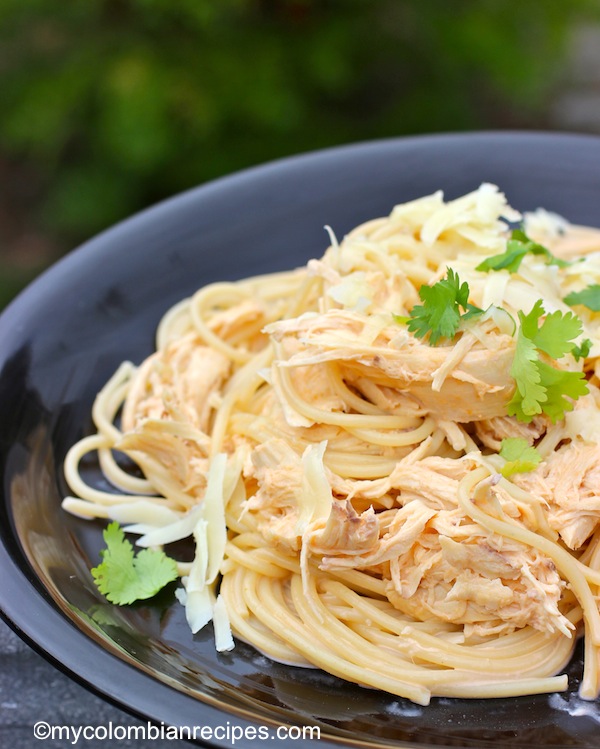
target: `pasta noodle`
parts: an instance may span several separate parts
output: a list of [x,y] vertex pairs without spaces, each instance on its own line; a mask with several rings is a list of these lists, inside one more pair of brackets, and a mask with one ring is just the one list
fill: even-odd
[[[207,286],[166,313],[159,326],[155,353],[139,365],[124,362],[96,398],[92,414],[97,432],[74,445],[65,460],[65,476],[74,496],[64,498],[63,508],[81,517],[117,520],[142,546],[161,547],[183,538],[194,538],[196,558],[177,563],[182,585],[177,594],[194,632],[213,619],[218,650],[233,648],[230,632],[276,661],[321,668],[341,678],[427,705],[432,696],[501,697],[566,690],[568,677],[561,673],[579,637],[585,637],[585,666],[580,695],[593,700],[600,692],[600,307],[579,302],[578,292],[600,285],[600,231],[575,226],[543,210],[521,217],[495,186],[485,184],[466,196],[446,202],[441,192],[395,207],[389,216],[358,226],[339,243],[333,234],[325,255],[296,270]],[[508,407],[519,391],[517,358],[523,348],[530,364],[538,354],[551,378],[574,372],[586,388],[557,400],[546,394],[524,419]],[[427,298],[422,291],[454,275],[469,288],[456,329],[436,342],[433,328],[424,334],[415,313]],[[542,342],[544,327],[524,335],[531,321],[579,320],[572,347],[548,356],[557,343]],[[87,484],[81,459],[94,452],[113,492]],[[535,460],[509,469],[503,446],[511,441],[534,451]],[[484,262],[508,251],[517,251],[518,261],[491,269]],[[522,220],[522,233],[511,234],[510,224]],[[124,464],[123,454],[143,477]],[[441,319],[452,302],[438,310]]]

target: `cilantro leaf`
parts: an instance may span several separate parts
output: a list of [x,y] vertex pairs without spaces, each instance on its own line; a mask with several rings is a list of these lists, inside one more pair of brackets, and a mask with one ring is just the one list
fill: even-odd
[[511,232],[511,237],[507,242],[507,246],[505,252],[488,258],[477,266],[475,270],[487,272],[492,271],[507,270],[512,273],[517,272],[525,255],[529,254],[538,255],[543,255],[546,259],[547,264],[562,267],[568,266],[569,262],[556,257],[546,248],[542,245],[531,240],[522,229],[516,229]]
[[515,415],[520,421],[527,422],[531,421],[532,417],[542,412],[541,404],[547,400],[545,387],[541,383],[541,377],[537,365],[539,361],[539,355],[534,343],[526,336],[521,328],[518,335],[513,362],[510,371],[510,375],[515,380],[516,388],[515,392],[507,407],[509,415]]
[[465,282],[461,283],[458,276],[453,269],[449,268],[446,277],[431,286],[423,285],[419,290],[419,296],[423,304],[414,306],[410,313],[408,324],[409,331],[413,332],[417,338],[423,338],[428,334],[431,345],[436,345],[439,340],[443,338],[452,339],[457,332],[462,318],[470,318],[484,312],[468,302],[469,292],[469,285]]
[[527,248],[526,252],[536,255],[543,255],[546,259],[547,264],[563,268],[572,264],[569,261],[556,257],[544,246],[531,240],[527,235],[523,229],[514,229],[511,234],[511,239],[522,244]]
[[575,400],[589,392],[584,372],[559,370],[541,361],[537,365],[541,377],[541,381],[546,389],[547,398],[543,406],[543,411],[549,416],[553,423],[563,419],[566,412],[573,410],[573,405],[571,401],[567,400],[567,396]]
[[546,316],[541,326],[532,340],[538,348],[552,358],[557,359],[570,352],[573,348],[573,340],[582,333],[582,324],[578,317],[571,312],[563,313],[558,310]]
[[123,531],[117,522],[111,522],[102,534],[107,548],[101,552],[102,563],[90,571],[99,590],[110,602],[120,605],[125,605],[137,600],[150,598],[166,585],[177,578],[177,563],[160,551],[146,548],[136,555],[130,542],[126,539]]
[[559,310],[547,315],[540,326],[539,321],[545,314],[542,300],[538,299],[530,312],[526,316],[523,312],[519,312],[522,333],[533,342],[537,348],[544,352],[554,359],[558,359],[573,349],[572,341],[582,333],[582,325],[580,319],[572,312],[563,313]]
[[590,339],[586,338],[580,343],[582,345],[574,346],[571,352],[574,357],[578,362],[580,358],[587,358],[593,345]]
[[539,298],[533,306],[530,312],[526,314],[522,311],[518,312],[521,328],[520,328],[524,336],[533,341],[539,330],[539,321],[544,315],[543,301]]
[[529,445],[528,441],[522,438],[507,438],[502,440],[499,454],[507,461],[501,469],[501,474],[506,478],[516,473],[522,473],[534,470],[541,461],[542,457],[535,447]]
[[516,386],[515,392],[507,407],[508,413],[525,422],[529,422],[534,416],[543,412],[554,422],[562,419],[567,411],[572,410],[573,405],[567,398],[577,399],[588,392],[587,384],[584,373],[567,371],[555,367],[539,359],[541,352],[556,360],[567,353],[573,352],[575,348],[573,341],[581,332],[581,322],[572,312],[564,313],[558,311],[546,316],[540,327],[539,321],[544,314],[543,304],[539,299],[529,314],[519,312],[520,326],[515,349],[515,354],[510,371]]
[[578,292],[572,292],[563,299],[565,303],[572,306],[579,304],[584,306],[591,310],[596,312],[600,311],[600,284],[593,284]]
[[507,243],[507,248],[505,252],[488,258],[480,264],[476,266],[476,270],[486,272],[492,271],[507,270],[512,273],[517,272],[523,258],[527,252],[527,248],[520,243],[510,240]]

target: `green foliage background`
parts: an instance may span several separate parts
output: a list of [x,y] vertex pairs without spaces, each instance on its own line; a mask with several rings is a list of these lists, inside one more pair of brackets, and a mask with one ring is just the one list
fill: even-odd
[[60,253],[117,220],[164,197],[223,174],[284,155],[352,141],[413,133],[511,127],[546,127],[549,101],[562,81],[566,41],[575,22],[600,17],[600,8],[595,0],[547,0],[531,3],[506,0],[125,0],[0,0],[0,161],[5,214],[22,212],[28,231],[44,235],[49,246],[26,271],[12,271],[7,260],[0,260],[0,305],[25,279]]

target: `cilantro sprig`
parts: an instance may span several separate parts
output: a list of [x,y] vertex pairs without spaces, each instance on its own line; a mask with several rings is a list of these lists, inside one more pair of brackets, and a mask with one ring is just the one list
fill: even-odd
[[434,346],[442,339],[452,339],[458,331],[461,322],[484,313],[481,309],[469,303],[468,299],[470,291],[467,282],[461,282],[459,276],[452,268],[448,268],[446,277],[430,286],[422,285],[419,290],[419,296],[423,304],[414,306],[408,317],[395,316],[396,322],[406,322],[408,329],[418,338],[424,338],[429,334],[429,343]]
[[103,561],[90,571],[99,590],[110,602],[120,605],[126,605],[138,600],[149,599],[178,576],[176,562],[159,550],[145,549],[135,555],[132,545],[125,537],[123,530],[117,522],[111,522],[102,534],[107,547],[100,552]]
[[572,350],[571,353],[578,362],[579,359],[588,357],[592,347],[592,342],[588,337],[582,341],[580,345],[575,345]]
[[580,320],[571,312],[563,313],[558,311],[546,316],[540,326],[540,320],[545,314],[542,300],[538,300],[528,314],[519,311],[520,328],[518,333],[514,357],[510,372],[516,384],[516,390],[507,407],[509,415],[514,415],[522,422],[530,422],[535,415],[545,413],[554,422],[562,419],[567,411],[572,410],[573,404],[567,398],[575,400],[588,392],[584,373],[558,369],[542,359],[541,355],[545,354],[552,359],[558,359],[575,349],[574,340],[580,335],[582,328]]
[[520,438],[507,438],[502,440],[499,455],[506,461],[501,470],[501,474],[506,478],[517,473],[523,473],[532,471],[538,466],[542,459],[542,457],[536,448],[530,445],[527,440]]
[[511,237],[507,242],[507,246],[505,252],[488,258],[477,266],[476,270],[484,272],[506,270],[515,274],[518,270],[524,257],[528,254],[544,256],[548,265],[555,265],[559,267],[565,267],[569,265],[569,262],[556,257],[544,246],[530,239],[522,229],[514,229],[511,233]]
[[593,311],[598,312],[600,311],[600,284],[593,284],[580,291],[576,292],[572,292],[563,299],[565,303],[571,306],[578,305],[582,305]]

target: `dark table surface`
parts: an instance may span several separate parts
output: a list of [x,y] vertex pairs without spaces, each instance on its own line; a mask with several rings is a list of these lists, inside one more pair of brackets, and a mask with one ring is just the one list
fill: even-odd
[[[78,740],[54,737],[43,740],[35,738],[34,727],[37,722],[44,721],[51,726],[71,726],[76,729],[86,727],[106,727],[112,722],[112,726],[145,726],[146,722],[130,715],[95,695],[59,671],[20,639],[4,622],[0,619],[0,747],[12,749],[30,749],[37,746],[44,749],[63,749],[73,746],[77,749],[98,749],[106,747],[117,749],[172,749],[176,747],[193,747],[191,743],[184,741],[154,739],[150,740],[123,739],[110,741],[96,738],[85,739],[80,732]],[[93,736],[93,730],[87,730],[88,735]]]

